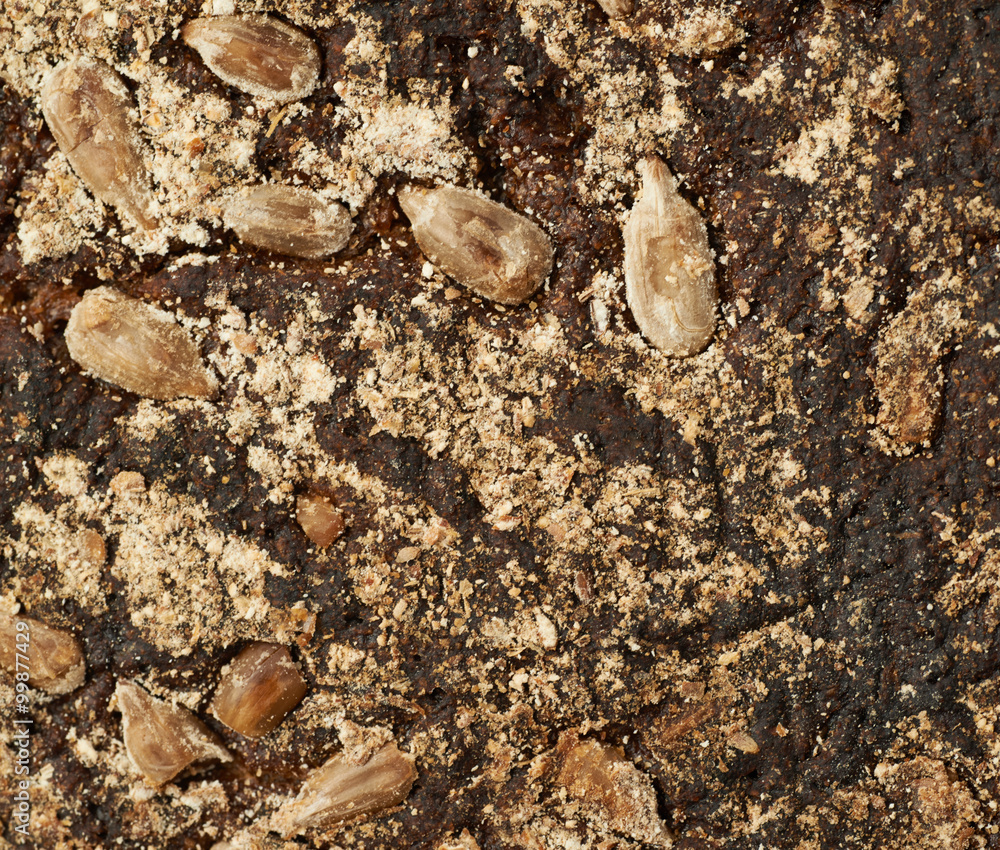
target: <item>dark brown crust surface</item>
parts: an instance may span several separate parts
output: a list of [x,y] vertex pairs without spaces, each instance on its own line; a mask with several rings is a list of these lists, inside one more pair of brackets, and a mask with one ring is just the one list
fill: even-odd
[[[82,689],[33,705],[33,780],[32,841],[44,847],[281,847],[265,819],[361,727],[415,755],[418,779],[401,809],[312,838],[318,847],[435,849],[467,828],[482,849],[641,846],[559,792],[554,751],[563,732],[618,745],[654,786],[677,848],[1000,848],[1000,640],[998,309],[1000,10],[975,2],[637,2],[635,15],[613,23],[589,0],[526,0],[510,3],[288,3],[281,11],[318,41],[324,63],[318,89],[287,122],[215,78],[172,32],[204,7],[184,2],[147,27],[130,1],[88,43],[75,33],[79,5],[53,3],[44,16],[21,5],[0,27],[0,588],[35,618],[79,636],[89,671]],[[38,113],[39,66],[86,43],[134,85],[170,232],[160,244],[127,242],[128,229],[77,189]],[[723,307],[714,344],[693,359],[666,359],[644,345],[623,300],[621,220],[638,186],[635,162],[650,151],[663,157],[709,225]],[[410,180],[476,185],[545,226],[556,246],[557,271],[529,306],[500,310],[427,270],[392,193]],[[104,283],[179,314],[222,381],[219,402],[147,402],[79,372],[61,335],[81,292]],[[240,244],[211,210],[229,189],[277,173],[340,197],[357,211],[350,245],[331,261],[290,260]],[[126,762],[111,698],[117,679],[135,679],[156,696],[180,699],[220,735],[235,761],[150,794]],[[292,644],[310,691],[273,734],[251,742],[206,714],[220,668],[252,639]],[[165,84],[232,103],[232,116],[196,129],[204,149],[156,125],[149,92]],[[295,520],[296,495],[327,494],[346,516],[347,531],[324,551],[312,546]],[[412,163],[379,148],[377,110],[385,103],[414,118]],[[108,549],[103,566],[84,564],[75,540],[83,527],[100,532]],[[0,811],[9,841],[13,768],[9,748],[0,751]],[[75,245],[46,238],[76,229],[88,231]],[[315,630],[304,630],[293,606],[316,613]],[[140,472],[142,489],[127,490],[121,472]],[[247,161],[225,158],[249,137]],[[0,705],[13,706],[13,689],[3,680]]]

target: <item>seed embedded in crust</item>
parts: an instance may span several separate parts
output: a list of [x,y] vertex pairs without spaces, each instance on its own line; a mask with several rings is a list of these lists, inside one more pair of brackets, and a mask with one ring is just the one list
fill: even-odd
[[307,537],[320,548],[326,548],[342,535],[346,526],[342,511],[338,508],[326,497],[317,495],[302,495],[297,498],[297,519]]
[[77,363],[101,379],[144,397],[165,400],[181,397],[210,398],[216,395],[219,384],[203,363],[197,346],[188,333],[175,322],[173,315],[107,287],[99,287],[87,292],[72,312],[65,334],[70,354]]
[[[68,693],[81,685],[85,679],[86,666],[81,647],[77,640],[67,631],[50,627],[32,618],[0,613],[0,667],[14,675],[19,671],[27,672],[27,685],[56,695]],[[22,657],[18,664],[19,653]]]
[[309,95],[316,86],[321,66],[319,50],[314,42],[301,30],[265,13],[241,16],[222,16],[196,19],[185,24],[181,30],[184,41],[198,52],[207,66],[225,82],[250,94],[283,103],[301,99]]
[[122,718],[123,737],[128,755],[133,764],[153,786],[159,786],[171,780],[184,769],[197,762],[217,760],[228,763],[232,758],[212,732],[187,709],[154,697],[132,682],[118,681],[115,696]]
[[715,280],[715,267],[705,224],[700,215],[678,192],[676,180],[661,160],[651,156],[639,164],[642,181],[642,196],[634,205],[623,228],[625,263],[626,298],[639,328],[650,343],[668,355],[682,357],[699,353],[708,345],[714,334],[718,298]]
[[271,643],[258,642],[247,647],[225,668],[211,705],[211,712],[228,727],[247,737],[260,737],[275,729],[283,719],[301,700],[306,692],[306,684],[286,647]]
[[341,754],[335,755],[324,764],[310,773],[295,800],[285,803],[273,816],[271,827],[287,838],[314,827],[324,827],[383,810],[399,804],[406,798],[416,778],[416,772],[412,757],[400,751],[395,743],[388,743],[362,765],[354,763]]
[[149,178],[141,153],[141,140],[131,114],[133,106],[128,90],[113,69],[101,61],[84,55],[60,64],[50,73],[42,89],[41,104],[43,115],[58,145],[79,177],[97,197],[149,230],[156,227]]
[[345,247],[354,226],[347,209],[339,204],[327,202],[310,190],[276,184],[267,184],[256,187],[245,197],[241,196],[231,200],[225,208],[223,216],[225,224],[234,231],[242,241],[277,253],[310,259],[317,259],[330,256]]
[[449,276],[481,296],[505,304],[518,304],[525,301],[541,287],[552,271],[554,258],[553,246],[547,234],[530,219],[467,189],[451,186],[428,189],[417,186],[406,186],[397,191],[400,205],[412,224],[415,239],[426,257]]
[[601,7],[610,18],[615,19],[626,16],[632,13],[633,9],[633,4],[632,0],[598,0]]

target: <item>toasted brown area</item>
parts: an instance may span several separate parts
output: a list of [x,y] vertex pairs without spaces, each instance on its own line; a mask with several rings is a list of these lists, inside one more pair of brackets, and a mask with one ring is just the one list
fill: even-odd
[[[33,703],[33,841],[51,847],[282,846],[268,819],[298,793],[308,773],[343,751],[360,764],[391,740],[414,759],[418,779],[400,806],[306,839],[347,848],[448,846],[468,834],[482,849],[640,846],[623,824],[664,822],[677,848],[969,848],[996,845],[1000,690],[997,411],[998,85],[1000,12],[967,2],[637,2],[633,14],[611,22],[595,1],[288,4],[284,11],[321,49],[320,84],[306,100],[272,109],[220,82],[176,35],[205,5],[122,2],[114,7],[23,3],[0,22],[0,563],[4,590],[33,617],[80,639],[88,672],[80,689]],[[660,155],[706,223],[717,259],[721,322],[705,352],[677,361],[647,347],[625,303],[621,226],[638,190],[637,159]],[[518,308],[483,304],[426,264],[394,194],[401,185],[468,185],[544,224],[557,253],[550,282]],[[109,63],[129,86],[161,217],[154,232],[133,229],[83,187],[38,116],[43,71],[78,50]],[[62,333],[82,293],[104,284],[172,312],[221,382],[218,400],[150,401],[85,376],[70,358]],[[189,708],[219,735],[234,759],[144,793],[127,759],[110,697],[123,679]],[[334,260],[283,259],[240,243],[220,216],[244,187],[279,179],[350,207],[357,228]],[[259,640],[291,645],[309,692],[283,724],[259,741],[229,732],[206,712],[220,670],[244,644]],[[626,822],[584,807],[559,785],[558,740],[567,734],[622,751],[621,771],[657,805]],[[296,498],[319,492],[344,513],[344,532],[323,549],[306,536],[296,516]],[[8,818],[14,769],[1,747],[0,814]]]

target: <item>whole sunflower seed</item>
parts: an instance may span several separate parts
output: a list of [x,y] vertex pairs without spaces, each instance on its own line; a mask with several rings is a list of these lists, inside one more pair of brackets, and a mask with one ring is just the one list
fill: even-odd
[[265,184],[252,189],[248,196],[233,198],[222,213],[225,224],[234,231],[242,241],[277,253],[310,259],[318,259],[332,255],[345,246],[353,229],[353,223],[347,210],[339,204],[327,202],[310,190],[277,184]]
[[384,746],[360,766],[339,753],[309,774],[298,796],[281,807],[274,815],[271,827],[287,838],[313,827],[324,827],[383,810],[399,804],[406,798],[416,778],[416,773],[412,757],[400,751],[394,742]]
[[132,104],[128,90],[115,72],[105,63],[87,56],[79,56],[60,65],[49,74],[42,89],[41,104],[43,115],[58,145],[79,177],[98,198],[137,222],[148,231],[158,224],[152,213],[152,195],[141,153],[140,137],[131,116]]
[[200,398],[214,397],[218,389],[218,382],[205,366],[194,341],[187,332],[176,323],[173,315],[107,287],[99,287],[87,292],[72,311],[65,335],[70,354],[77,363],[101,379],[144,397],[165,400],[186,396]]
[[642,177],[642,196],[634,205],[623,228],[625,263],[626,298],[639,328],[650,343],[667,354],[682,357],[698,353],[708,345],[714,333],[717,302],[714,259],[708,240],[707,229],[700,215],[678,192],[676,180],[661,160],[651,156],[639,164]]
[[250,94],[283,103],[301,99],[309,95],[316,86],[321,65],[319,51],[314,42],[301,30],[269,15],[256,14],[243,16],[222,16],[196,19],[185,24],[181,32],[186,43],[199,52],[206,65],[225,82]]
[[552,271],[554,256],[551,240],[543,230],[528,218],[472,191],[452,186],[427,189],[417,186],[405,186],[398,191],[400,205],[411,222],[415,239],[427,258],[449,276],[483,297],[505,304],[520,304],[541,287]]

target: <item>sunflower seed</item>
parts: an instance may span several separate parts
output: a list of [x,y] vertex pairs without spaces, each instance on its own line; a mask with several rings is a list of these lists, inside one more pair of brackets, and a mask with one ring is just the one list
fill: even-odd
[[302,495],[297,498],[297,519],[307,537],[319,547],[326,548],[342,535],[346,527],[343,512],[326,497],[317,495]]
[[65,335],[70,354],[76,362],[99,378],[144,397],[167,400],[184,396],[208,398],[216,394],[219,384],[202,362],[197,346],[189,334],[176,323],[172,315],[107,287],[99,287],[88,292],[72,311]]
[[79,177],[98,198],[137,222],[145,229],[152,229],[157,223],[151,212],[152,200],[148,174],[143,163],[140,138],[130,115],[132,108],[131,97],[123,82],[107,64],[89,57],[81,56],[63,63],[51,72],[43,86],[41,104],[45,119],[57,143]]
[[211,712],[228,727],[245,736],[256,738],[264,735],[276,728],[288,712],[300,702],[306,691],[306,684],[286,647],[270,643],[257,642],[247,647],[226,667],[211,704]]
[[184,769],[197,762],[215,760],[227,762],[233,759],[212,733],[187,709],[153,697],[140,687],[130,682],[118,681],[115,693],[118,709],[121,713],[123,738],[128,755],[133,764],[153,786],[159,786],[169,781]]
[[399,202],[411,222],[417,243],[430,261],[451,277],[483,297],[505,304],[522,303],[541,287],[552,271],[554,255],[551,240],[541,228],[529,219],[472,191],[452,186],[427,189],[417,186],[406,186],[398,191]]
[[184,25],[181,34],[187,44],[198,51],[206,65],[225,82],[250,94],[283,103],[301,99],[309,95],[316,86],[320,69],[320,55],[316,44],[301,30],[267,14],[241,16],[222,16],[196,19]]
[[296,799],[283,805],[274,815],[271,826],[287,838],[310,828],[327,826],[386,809],[399,804],[406,798],[416,778],[412,757],[401,752],[393,742],[383,747],[362,765],[356,764],[341,754],[335,755],[324,764],[310,773]]
[[335,203],[328,203],[310,190],[266,183],[253,189],[248,196],[233,199],[224,211],[224,223],[238,234],[241,240],[277,253],[312,259],[326,257],[340,250],[346,245],[354,226],[345,207]]
[[634,204],[624,228],[626,298],[640,330],[651,344],[669,355],[683,357],[698,353],[708,345],[714,333],[717,298],[714,261],[705,225],[700,215],[678,192],[676,180],[662,161],[655,157],[648,157],[639,165],[643,180],[641,199]]
[[616,19],[631,14],[633,10],[633,4],[632,0],[597,0],[609,18]]
[[[79,687],[84,682],[86,665],[80,645],[70,632],[48,626],[35,619],[0,613],[0,667],[13,674],[26,675],[26,684],[53,694],[65,694]],[[26,663],[18,663],[18,653],[26,658]]]

